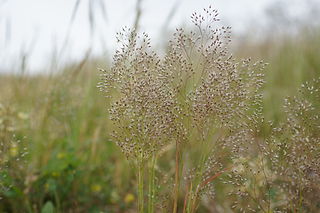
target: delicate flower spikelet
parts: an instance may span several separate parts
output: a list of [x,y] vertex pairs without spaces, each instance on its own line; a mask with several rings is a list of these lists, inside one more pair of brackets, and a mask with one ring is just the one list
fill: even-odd
[[[260,61],[253,64],[249,58],[238,62],[228,53],[228,46],[230,42],[230,27],[218,27],[219,20],[217,11],[210,7],[201,13],[193,13],[191,18],[196,28],[189,33],[181,28],[176,30],[173,38],[169,43],[168,51],[164,60],[164,69],[173,88],[177,104],[175,108],[179,117],[175,120],[180,124],[176,125],[180,131],[178,140],[190,142],[190,150],[197,159],[187,160],[191,164],[184,163],[189,169],[192,175],[186,174],[186,179],[192,202],[196,204],[196,200],[203,195],[214,195],[213,180],[228,169],[227,160],[238,158],[249,152],[244,144],[254,141],[254,135],[260,120],[259,119],[262,112],[262,101],[261,88],[264,83],[263,70],[266,64]],[[194,211],[191,206],[190,212]]]
[[150,49],[150,40],[145,32],[141,37],[137,35],[129,29],[124,29],[122,33],[118,33],[118,41],[122,44],[121,48],[117,51],[114,57],[114,64],[110,71],[104,71],[103,77],[104,81],[100,86],[105,90],[108,97],[111,98],[110,117],[114,125],[115,129],[112,136],[127,157],[133,157],[136,159],[147,159],[155,152],[172,140],[172,135],[175,130],[174,125],[175,116],[174,111],[175,102],[172,90],[168,83],[168,79],[161,66],[161,62],[157,55]]
[[[219,20],[217,11],[210,8],[204,10],[203,14],[193,13],[191,17],[196,29],[188,33],[181,29],[177,29],[174,34],[174,38],[169,42],[168,52],[164,60],[164,68],[174,92],[177,104],[176,109],[177,111],[180,131],[188,141],[207,142],[215,138],[211,144],[213,145],[221,136],[226,137],[222,132],[227,132],[229,137],[244,133],[240,131],[250,129],[250,125],[261,112],[261,107],[262,97],[260,93],[260,89],[264,82],[264,76],[262,72],[264,68],[265,64],[262,62],[251,63],[251,59],[243,60],[237,63],[228,52],[227,48],[230,41],[230,27],[216,27]],[[241,147],[238,141],[234,141],[237,147]]]

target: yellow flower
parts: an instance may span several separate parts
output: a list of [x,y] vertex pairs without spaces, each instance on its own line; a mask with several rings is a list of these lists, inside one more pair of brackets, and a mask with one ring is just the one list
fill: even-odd
[[11,149],[10,147],[10,156],[12,157],[16,157],[18,154],[18,149],[17,145],[13,144],[15,145],[12,145]]
[[93,184],[92,186],[91,184],[91,191],[95,193],[99,193],[102,189],[101,185],[97,184]]
[[47,182],[44,186],[46,191],[50,190],[49,189],[49,184]]
[[57,158],[60,159],[64,158],[65,157],[65,153],[60,152],[60,153],[57,154]]
[[127,193],[124,199],[124,202],[128,204],[134,201],[135,199],[134,195],[131,193]]
[[52,172],[52,176],[55,177],[59,177],[60,175],[60,173],[58,172]]

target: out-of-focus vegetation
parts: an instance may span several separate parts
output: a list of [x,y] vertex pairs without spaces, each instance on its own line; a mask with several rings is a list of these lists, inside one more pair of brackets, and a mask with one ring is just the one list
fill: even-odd
[[281,107],[279,107],[283,101],[283,98],[287,95],[295,95],[299,87],[304,82],[319,78],[320,74],[319,68],[320,64],[319,58],[320,42],[320,33],[318,29],[314,29],[310,30],[302,28],[298,35],[293,36],[285,34],[281,36],[272,35],[268,38],[262,41],[254,42],[250,42],[250,37],[244,40],[238,44],[235,51],[237,55],[244,57],[252,57],[256,59],[262,59],[269,64],[265,69],[266,80],[264,100],[265,108],[268,118],[279,120],[281,117]]
[[[98,67],[108,68],[109,64],[96,60],[85,58],[83,61],[66,66],[55,73],[31,75],[25,73],[16,75],[6,74],[0,74],[0,170],[0,212],[7,212],[136,212],[138,195],[136,188],[136,178],[134,170],[129,164],[119,148],[109,138],[111,126],[107,118],[107,112],[105,100],[97,88],[99,77]],[[320,77],[320,32],[316,29],[309,30],[302,29],[294,36],[284,34],[278,37],[268,38],[252,42],[250,38],[236,44],[234,50],[234,58],[251,57],[258,60],[262,59],[269,64],[265,69],[265,78],[266,82],[263,88],[263,113],[267,119],[279,123],[286,119],[284,104],[286,96],[295,97],[303,83]],[[221,193],[230,187],[220,183],[215,185],[217,193],[213,200],[205,200],[199,204],[198,212],[226,212],[231,211],[232,202]],[[309,208],[296,210],[299,212],[318,212],[320,208],[320,198],[317,194],[307,194],[303,199],[314,204]],[[163,154],[159,166],[167,168],[174,165],[174,158],[169,154]],[[305,97],[315,108],[315,112],[319,113],[320,105],[319,96],[311,95]],[[261,135],[271,134],[270,125],[260,125]],[[318,140],[319,147],[319,134],[314,126],[308,129],[308,133]],[[178,210],[182,211],[184,197],[181,193]],[[274,135],[282,139],[289,135],[279,131]],[[315,179],[312,186],[319,192],[319,179]],[[247,164],[253,168],[260,163],[253,161]],[[285,123],[280,127],[289,131],[290,125]],[[240,201],[243,209],[247,208],[248,203]],[[305,149],[297,151],[297,155],[310,147],[302,147]],[[297,125],[300,119],[296,119],[291,125]],[[158,182],[165,182],[166,176],[162,174],[163,180]],[[299,125],[309,125],[303,122]],[[269,194],[276,192],[268,190]]]

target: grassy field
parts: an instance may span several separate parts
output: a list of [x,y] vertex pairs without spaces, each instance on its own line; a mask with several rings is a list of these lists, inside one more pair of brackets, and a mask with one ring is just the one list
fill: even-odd
[[[269,64],[263,70],[265,83],[256,89],[262,96],[262,101],[257,108],[261,109],[263,120],[244,124],[255,127],[254,140],[249,143],[252,138],[236,138],[240,133],[235,130],[236,124],[229,130],[236,135],[227,135],[228,126],[220,127],[224,120],[221,116],[212,123],[203,120],[211,115],[215,120],[220,112],[212,111],[203,114],[206,108],[190,110],[199,116],[189,119],[195,122],[194,127],[188,127],[189,118],[181,118],[181,125],[186,125],[185,129],[190,130],[185,134],[170,128],[149,124],[147,120],[138,120],[143,125],[149,125],[160,130],[154,138],[161,146],[146,143],[133,148],[122,148],[129,145],[114,142],[133,133],[124,131],[126,127],[131,124],[129,119],[139,119],[131,114],[125,114],[123,108],[113,106],[117,100],[132,106],[133,112],[140,105],[120,90],[132,81],[124,78],[118,91],[112,91],[113,98],[104,98],[105,94],[97,89],[101,73],[96,67],[103,67],[107,72],[126,67],[128,62],[136,73],[145,66],[150,70],[156,70],[157,64],[149,58],[144,61],[143,54],[133,52],[131,57],[141,57],[143,66],[139,68],[138,62],[125,58],[117,64],[109,65],[101,60],[91,60],[69,65],[53,74],[21,75],[1,74],[0,79],[0,139],[1,143],[0,212],[39,212],[43,213],[62,212],[138,212],[187,212],[239,212],[243,211],[270,212],[320,212],[320,167],[319,163],[320,139],[319,130],[320,118],[319,81],[313,81],[320,78],[320,33],[316,31],[304,32],[292,37],[286,35],[253,43],[248,39],[235,46],[233,56],[237,59],[251,57],[253,61],[262,60]],[[163,94],[172,90],[165,90],[161,92],[155,92],[156,108],[151,104],[149,109],[153,114],[146,114],[152,122],[159,122],[151,116],[159,119],[166,119],[167,114],[160,110],[168,106],[162,104],[171,97]],[[239,110],[235,105],[242,103],[253,107],[242,113],[250,115],[255,111],[254,104],[249,103],[253,96],[245,97],[250,101],[240,99],[241,94],[236,86],[230,83],[225,91],[230,91],[239,95],[226,103],[225,107],[213,103],[212,107],[218,107]],[[209,156],[201,160],[199,153],[207,152],[208,146],[197,143],[202,136],[210,141],[221,134],[226,137],[225,142],[234,145],[225,147],[219,143],[213,150],[215,159],[211,161]],[[248,75],[243,80],[252,86],[244,88],[249,94],[259,81],[251,81],[252,76]],[[243,121],[232,112],[226,111],[225,118],[228,122]],[[162,76],[151,74],[146,84],[161,82]],[[188,108],[182,104],[189,99],[177,98],[179,109],[187,114]],[[197,176],[198,166],[203,167],[200,171],[205,175],[204,169],[211,169],[215,171],[205,177]],[[188,70],[188,63],[181,67],[172,60],[164,64]],[[201,66],[194,66],[195,78],[200,79]],[[183,95],[189,91],[200,92],[186,83]],[[200,103],[205,98],[200,95],[195,97],[195,104]],[[176,141],[180,138],[189,142],[180,146]],[[147,87],[144,91],[159,91],[160,86],[155,88]],[[135,74],[138,80],[145,80],[145,74]],[[119,123],[110,120],[110,114],[120,119]],[[191,60],[194,65],[200,56],[195,54]],[[206,136],[201,135],[207,130],[216,132]],[[308,81],[312,83],[306,85],[300,94],[301,85]],[[133,95],[143,91],[136,87],[134,93],[128,93]],[[145,158],[138,155],[142,148]],[[208,166],[204,161],[209,159],[212,165]],[[234,154],[233,148],[243,150]],[[133,125],[140,131],[136,120]],[[172,81],[178,87],[182,85],[176,81]],[[145,103],[149,104],[150,97],[145,99]],[[149,134],[145,133],[141,135],[149,138]],[[114,129],[118,135],[112,136]],[[109,112],[112,108],[117,112]],[[273,121],[272,125],[266,121]]]

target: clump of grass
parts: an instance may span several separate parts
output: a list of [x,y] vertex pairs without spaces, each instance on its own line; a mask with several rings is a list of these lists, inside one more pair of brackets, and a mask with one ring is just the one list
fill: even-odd
[[[105,93],[110,102],[109,112],[114,130],[112,135],[113,139],[128,158],[133,160],[137,167],[138,185],[138,206],[139,212],[144,212],[144,171],[148,161],[152,162],[149,168],[149,202],[148,212],[154,212],[155,181],[154,168],[157,158],[167,144],[175,145],[175,157],[174,182],[171,205],[174,213],[178,211],[179,199],[184,170],[192,169],[192,174],[186,182],[187,188],[183,212],[195,212],[199,204],[200,197],[206,191],[212,194],[210,184],[226,167],[228,162],[225,151],[230,152],[230,156],[242,153],[240,143],[244,142],[239,135],[244,134],[250,134],[246,130],[260,111],[261,97],[259,91],[263,83],[263,76],[261,72],[264,66],[262,62],[253,63],[249,60],[235,61],[228,51],[227,47],[230,41],[230,27],[216,27],[215,25],[219,20],[217,11],[210,7],[201,14],[194,13],[191,18],[196,29],[188,33],[178,28],[169,44],[166,55],[161,59],[151,48],[150,40],[145,33],[140,37],[133,31],[126,29],[119,33],[117,38],[121,45],[114,57],[114,62],[111,70],[103,70],[102,77],[103,81],[99,86]],[[185,159],[190,154],[197,157],[191,160]],[[218,151],[223,148],[225,152]]]
[[137,40],[137,35],[128,29],[124,29],[124,31],[118,34],[118,40],[123,45],[114,57],[114,65],[110,72],[104,71],[104,82],[103,86],[107,93],[111,95],[111,105],[109,113],[114,126],[113,135],[114,140],[128,158],[133,159],[138,168],[139,192],[139,211],[143,213],[144,205],[143,199],[144,188],[143,190],[144,174],[147,162],[151,159],[149,175],[151,179],[149,194],[151,203],[149,207],[151,212],[153,208],[154,184],[154,167],[157,153],[161,148],[172,140],[171,135],[175,132],[174,113],[175,102],[172,89],[168,84],[169,83],[161,67],[160,61],[158,57],[150,48],[150,41],[147,34],[143,34],[141,40]]
[[[185,159],[176,161],[176,165],[181,164],[182,169],[184,164],[194,170],[192,178],[187,181],[188,189],[185,199],[185,212],[195,212],[203,190],[207,192],[212,179],[228,167],[227,159],[240,153],[242,139],[238,134],[244,134],[256,114],[260,111],[261,97],[259,90],[263,83],[263,76],[261,72],[264,66],[263,62],[251,63],[250,59],[237,61],[228,52],[228,45],[230,41],[230,27],[215,27],[219,20],[217,11],[210,8],[204,10],[203,14],[194,13],[191,17],[196,29],[188,33],[182,29],[178,29],[169,45],[168,53],[165,59],[165,64],[176,91],[176,98],[182,113],[179,116],[180,122],[186,135],[184,141],[181,155],[185,155],[192,150],[196,150],[193,154],[196,158],[189,161]],[[225,148],[231,150],[229,156],[224,152],[217,152]],[[174,206],[174,212],[177,212],[177,197]],[[177,153],[181,143],[176,144]]]

